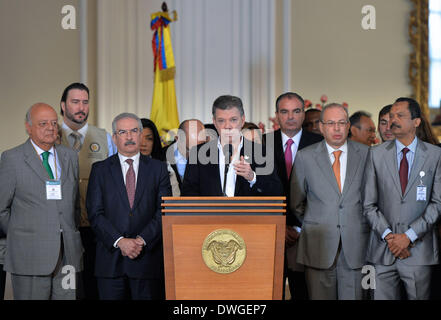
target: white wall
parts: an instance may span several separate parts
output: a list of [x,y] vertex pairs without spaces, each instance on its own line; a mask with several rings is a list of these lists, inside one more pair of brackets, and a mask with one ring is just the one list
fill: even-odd
[[[411,90],[407,77],[408,59],[411,48],[408,42],[408,17],[412,3],[407,0],[292,0],[292,90],[317,103],[323,92],[333,101],[349,103],[351,112],[362,109],[376,114],[381,107],[399,96],[410,94]],[[79,0],[0,0],[0,110],[0,151],[10,148],[24,141],[26,137],[23,124],[25,112],[30,105],[39,101],[46,101],[57,109],[62,91],[68,83],[79,80],[80,73],[79,40],[79,30],[62,30],[61,25],[61,7],[66,4],[72,4],[79,10]],[[99,17],[109,19],[113,24],[122,26],[119,33],[111,34],[101,41],[110,41],[114,38],[122,37],[126,46],[139,46],[134,55],[121,58],[137,61],[134,78],[127,78],[128,70],[107,68],[109,78],[139,86],[142,90],[126,93],[126,98],[118,102],[118,109],[113,111],[112,115],[135,106],[132,111],[144,110],[142,116],[149,116],[153,85],[153,67],[151,49],[150,13],[160,10],[162,0],[134,0],[130,11],[116,11],[107,16],[101,11],[90,10],[88,24],[92,31],[99,27]],[[193,25],[198,28],[204,28],[202,22],[209,24],[205,32],[220,33],[210,19],[189,22],[186,13],[201,10],[196,5],[200,0],[169,0],[170,10],[178,9],[179,21],[172,26],[178,74],[185,79],[192,69],[204,74],[204,66],[190,69],[181,54],[192,54],[192,44],[185,43],[182,33]],[[283,92],[282,41],[283,0],[275,0],[275,60],[274,99]],[[377,30],[367,31],[361,29],[361,7],[366,4],[374,5],[377,13]],[[208,121],[209,114],[194,110],[191,105],[192,97],[188,95],[179,106],[181,118],[197,117]],[[97,75],[97,65],[94,59],[96,48],[95,33],[89,34],[89,79]],[[201,88],[192,88],[189,83],[177,83],[178,99]],[[254,109],[249,112],[253,121],[267,121],[267,110]],[[216,94],[210,91],[202,92],[197,91],[196,99],[201,99],[199,94],[206,95],[205,103]],[[116,45],[111,50],[120,55],[124,48]],[[92,108],[97,104],[93,97],[101,88],[97,86],[92,95]],[[146,34],[140,41],[134,41],[138,32]],[[211,67],[222,71],[221,65],[214,62]],[[136,22],[130,24],[126,19],[136,16]],[[274,106],[268,105],[269,114],[273,114]],[[199,59],[201,53],[195,52],[195,60]],[[107,119],[102,126],[111,127]],[[238,5],[234,2],[227,1],[226,5]],[[110,111],[104,108],[100,116]],[[231,48],[231,52],[238,53],[237,48]],[[226,25],[238,19],[234,20],[225,20]],[[111,93],[105,99],[114,99]],[[221,6],[223,2],[219,1],[214,5]],[[252,32],[260,32],[255,27]],[[221,87],[223,92],[229,87]]]
[[[350,114],[361,109],[373,113],[375,122],[379,111],[383,106],[392,103],[397,97],[411,95],[411,89],[408,79],[408,59],[411,49],[408,39],[408,18],[411,8],[411,1],[403,0],[331,0],[294,0],[292,6],[293,40],[293,57],[292,80],[293,90],[300,92],[304,97],[318,103],[322,94],[327,94],[331,102],[348,102]],[[368,4],[376,7],[376,30],[364,31],[361,26],[362,15],[361,8]]]
[[64,30],[61,26],[61,9],[66,4],[72,4],[78,8],[78,0],[41,0],[37,1],[21,0],[0,0],[0,109],[1,113],[0,122],[0,152],[13,147],[25,141],[27,137],[24,127],[24,120],[27,109],[36,102],[46,102],[59,111],[59,102],[63,89],[71,82],[79,80],[79,30]]

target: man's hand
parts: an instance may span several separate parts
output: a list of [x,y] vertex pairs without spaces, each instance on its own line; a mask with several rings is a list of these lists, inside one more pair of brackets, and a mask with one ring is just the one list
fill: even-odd
[[401,253],[399,257],[397,258],[401,259],[405,259],[411,256],[409,249],[404,249]]
[[384,238],[388,241],[388,246],[393,255],[398,258],[402,256],[408,257],[403,251],[408,249],[406,248],[408,248],[410,244],[410,240],[407,236],[406,234],[394,234],[389,237],[390,234]]
[[298,239],[300,235],[294,228],[290,226],[286,226],[286,235],[285,240],[286,246],[287,248],[291,247],[295,244]]
[[251,181],[254,179],[254,173],[252,169],[250,164],[246,162],[245,161],[243,156],[240,157],[240,162],[237,162],[233,164],[237,175],[239,175],[245,178],[246,180]]
[[124,239],[119,240],[117,244],[117,245],[120,249],[123,256],[127,256],[131,259],[135,259],[140,253],[142,249],[143,245],[143,242],[141,246],[139,243],[140,240],[142,243],[142,239],[137,240],[139,239],[122,238]]

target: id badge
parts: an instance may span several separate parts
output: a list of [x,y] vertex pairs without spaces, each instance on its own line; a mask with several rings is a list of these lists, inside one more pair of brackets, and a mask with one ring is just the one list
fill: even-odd
[[422,171],[419,173],[420,179],[420,185],[417,186],[416,201],[426,201],[426,197],[427,189],[422,180],[425,175],[425,173],[426,172]]
[[46,192],[47,200],[62,200],[61,186],[61,182],[58,180],[55,180],[51,181],[46,181]]
[[426,201],[426,194],[427,190],[426,186],[422,185],[418,185],[420,186],[417,186],[417,194],[416,201]]

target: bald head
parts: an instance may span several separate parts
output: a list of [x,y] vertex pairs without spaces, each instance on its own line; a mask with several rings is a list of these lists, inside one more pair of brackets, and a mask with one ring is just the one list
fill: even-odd
[[180,153],[188,158],[189,150],[195,146],[206,142],[206,137],[205,128],[203,124],[200,120],[193,119],[183,121],[179,127],[178,142],[178,148]]
[[26,115],[26,121],[25,126],[28,134],[30,138],[34,143],[42,149],[47,151],[53,146],[57,138],[58,127],[57,126],[58,122],[58,118],[57,114],[53,108],[49,105],[45,103],[36,103],[30,107]]

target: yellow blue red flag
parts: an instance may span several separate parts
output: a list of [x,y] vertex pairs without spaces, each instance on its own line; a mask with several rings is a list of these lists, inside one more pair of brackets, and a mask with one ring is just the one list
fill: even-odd
[[178,112],[174,78],[175,80],[176,69],[169,27],[168,27],[172,20],[167,12],[158,12],[151,15],[151,28],[154,32],[153,36],[152,45],[154,60],[154,70],[155,74],[153,96],[152,106],[150,118],[156,125],[162,140],[165,143],[170,140],[169,131],[178,128],[179,124],[179,119]]

